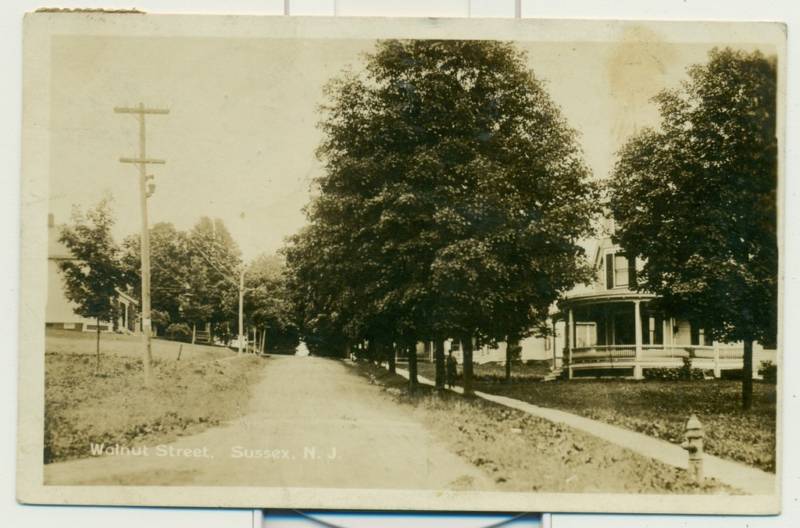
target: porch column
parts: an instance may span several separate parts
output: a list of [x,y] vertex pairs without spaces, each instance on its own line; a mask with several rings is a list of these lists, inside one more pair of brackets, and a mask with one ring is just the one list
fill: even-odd
[[558,361],[557,344],[557,319],[553,318],[551,321],[552,326],[553,338],[552,346],[553,360],[553,371],[561,367]]
[[571,380],[573,376],[572,362],[575,336],[574,314],[572,308],[569,308],[568,313],[568,322],[566,341],[568,353],[567,364],[568,362],[568,376]]
[[635,299],[634,304],[634,315],[635,319],[634,323],[635,333],[635,343],[636,347],[635,352],[634,379],[642,379],[643,375],[641,363],[642,355],[642,329],[641,318],[640,301]]

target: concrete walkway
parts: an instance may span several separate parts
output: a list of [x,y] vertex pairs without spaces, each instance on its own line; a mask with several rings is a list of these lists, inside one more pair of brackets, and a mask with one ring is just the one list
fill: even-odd
[[[556,409],[541,407],[519,400],[507,397],[475,391],[475,396],[552,422],[564,424],[645,456],[679,468],[686,469],[688,464],[687,453],[678,445],[633,431],[608,424]],[[758,495],[772,495],[776,493],[776,475],[747,465],[723,459],[706,453],[704,457],[704,474],[749,494]],[[429,385],[436,385],[433,381],[418,375],[419,382]],[[408,379],[408,370],[397,368],[397,373]],[[454,391],[463,395],[462,387],[454,387]]]

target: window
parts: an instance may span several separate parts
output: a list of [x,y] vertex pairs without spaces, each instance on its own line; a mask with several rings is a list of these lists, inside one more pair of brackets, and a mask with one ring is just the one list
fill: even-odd
[[619,287],[628,286],[629,278],[629,272],[628,259],[624,256],[617,253],[614,257],[614,283],[615,287]]
[[575,347],[580,348],[596,346],[597,342],[597,332],[595,323],[579,323],[581,322],[575,324]]
[[605,265],[606,287],[607,289],[627,287],[635,282],[636,271],[635,268],[635,260],[628,259],[624,254],[620,253],[606,253]]

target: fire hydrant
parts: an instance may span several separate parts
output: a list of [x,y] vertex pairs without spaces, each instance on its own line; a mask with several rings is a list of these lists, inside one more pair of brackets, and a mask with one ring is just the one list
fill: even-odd
[[688,469],[690,477],[697,483],[703,481],[703,441],[704,435],[703,426],[695,414],[692,414],[686,423],[684,435],[684,441],[680,446],[688,452]]

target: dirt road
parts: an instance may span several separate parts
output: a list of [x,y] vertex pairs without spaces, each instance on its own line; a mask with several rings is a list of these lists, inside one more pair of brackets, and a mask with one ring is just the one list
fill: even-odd
[[384,393],[337,361],[311,357],[272,357],[265,361],[263,380],[258,384],[245,416],[235,422],[166,444],[128,452],[125,446],[104,446],[115,453],[45,466],[45,484],[208,485],[302,487],[491,490],[494,484],[476,468],[449,451],[412,417],[408,410],[396,404]]

